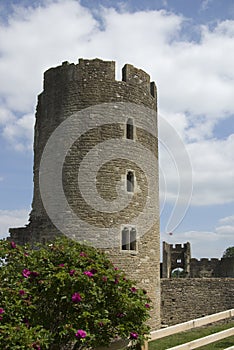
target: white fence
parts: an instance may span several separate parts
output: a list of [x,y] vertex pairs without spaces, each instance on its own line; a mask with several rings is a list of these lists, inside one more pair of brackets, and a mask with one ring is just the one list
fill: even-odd
[[[196,328],[202,326],[215,322],[226,319],[234,317],[234,308],[226,311],[214,314],[179,324],[162,329],[154,331],[150,333],[150,339],[147,341],[152,341],[171,335]],[[191,350],[217,341],[228,337],[234,335],[234,327],[223,331],[201,338],[167,349],[170,350]],[[226,349],[227,350],[234,350],[234,345]],[[143,349],[147,350],[148,346],[148,343],[146,343]]]

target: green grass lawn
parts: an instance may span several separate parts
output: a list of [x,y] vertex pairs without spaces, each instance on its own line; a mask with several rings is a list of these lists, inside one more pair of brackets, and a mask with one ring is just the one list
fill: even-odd
[[[150,342],[149,343],[149,350],[164,350],[177,345],[181,344],[212,334],[229,328],[234,327],[234,321],[228,323],[216,325],[212,325],[205,327],[203,327],[180,333]],[[234,345],[234,336],[230,337],[211,344],[198,348],[198,349],[203,350],[219,350],[227,348]]]

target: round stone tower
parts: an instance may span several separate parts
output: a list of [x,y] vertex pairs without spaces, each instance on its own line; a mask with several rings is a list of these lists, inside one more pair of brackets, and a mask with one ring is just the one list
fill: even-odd
[[65,234],[74,239],[85,241],[104,250],[118,267],[125,270],[127,275],[136,281],[139,286],[146,289],[154,305],[150,324],[153,330],[160,325],[160,248],[159,225],[158,156],[157,129],[157,106],[156,87],[147,73],[128,64],[122,69],[122,81],[115,81],[115,62],[109,61],[80,59],[78,64],[71,64],[64,62],[61,66],[47,70],[44,76],[44,89],[38,98],[34,142],[34,194],[29,223],[25,228],[10,229],[11,238],[20,244],[49,241],[56,235]]

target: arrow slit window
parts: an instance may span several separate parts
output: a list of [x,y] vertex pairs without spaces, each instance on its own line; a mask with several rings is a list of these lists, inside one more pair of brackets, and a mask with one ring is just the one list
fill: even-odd
[[127,175],[126,176],[127,188],[127,192],[134,192],[134,172],[132,171],[128,171]]
[[127,120],[126,129],[126,138],[132,140],[134,139],[134,127],[133,120],[134,119],[130,118]]

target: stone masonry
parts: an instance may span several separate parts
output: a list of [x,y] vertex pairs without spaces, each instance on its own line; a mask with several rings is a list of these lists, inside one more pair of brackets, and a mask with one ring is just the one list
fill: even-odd
[[165,242],[163,242],[163,253],[162,274],[162,278],[170,278],[173,270],[178,268],[182,268],[186,274],[186,278],[190,276],[190,268],[191,252],[190,243],[188,242],[183,245],[179,244],[175,244],[175,246],[172,245]]
[[[63,234],[56,224],[47,214],[40,190],[40,167],[42,156],[48,141],[59,126],[77,112],[85,113],[86,109],[92,109],[93,126],[74,141],[65,156],[62,171],[62,183],[69,210],[60,211],[59,202],[49,196],[53,182],[48,187],[48,202],[51,202],[61,221],[61,216],[66,226],[76,230],[76,238],[91,237],[102,243],[109,239],[96,233],[101,229],[114,229],[115,246],[106,246],[105,251],[119,268],[124,269],[129,277],[136,280],[137,284],[145,289],[152,300],[153,304],[152,316],[150,324],[152,329],[156,329],[160,324],[160,259],[159,214],[158,171],[150,192],[148,187],[153,169],[157,164],[158,155],[157,134],[155,138],[147,129],[157,129],[157,104],[156,87],[147,73],[128,64],[122,69],[122,81],[115,80],[115,61],[103,61],[99,59],[89,60],[79,59],[79,64],[71,64],[64,62],[61,66],[47,70],[44,75],[44,85],[43,92],[38,96],[34,140],[34,192],[29,224],[24,228],[10,229],[11,238],[20,244],[39,242],[45,243],[57,235]],[[84,199],[77,180],[82,161],[86,155],[98,145],[102,143],[113,139],[117,141],[129,139],[133,146],[129,151],[129,159],[119,157],[109,160],[102,165],[97,173],[96,180],[96,189],[101,198],[110,202],[115,201],[118,196],[116,188],[119,184],[129,202],[124,209],[114,212],[97,210]],[[147,174],[136,162],[131,159],[131,154],[137,158],[138,154],[133,145],[140,144],[142,148],[153,154],[156,164],[149,163]],[[151,209],[151,218],[144,213],[144,207],[150,198],[150,193],[154,193],[154,204]],[[106,103],[108,108],[109,122],[99,126],[97,121],[106,113]],[[85,191],[89,190],[89,175],[93,175],[92,163],[89,170]],[[52,162],[58,160],[60,155],[55,146]],[[72,218],[71,213],[80,218],[81,224],[76,225],[76,221]],[[55,183],[59,174],[51,174]],[[153,218],[151,227],[147,228],[147,222]],[[139,117],[142,127],[136,122]],[[96,156],[102,159],[101,151]],[[68,134],[76,131],[68,129]],[[144,226],[148,229],[143,230]]]
[[161,320],[163,325],[173,325],[191,320],[208,315],[234,308],[234,300],[233,296],[234,286],[234,278],[175,278],[171,279],[161,279]]
[[223,258],[219,259],[213,258],[209,259],[207,258],[203,258],[199,260],[194,258],[191,259],[190,264],[190,277],[193,278],[200,278],[221,277],[227,277],[234,278],[234,257],[231,257],[227,258]]

